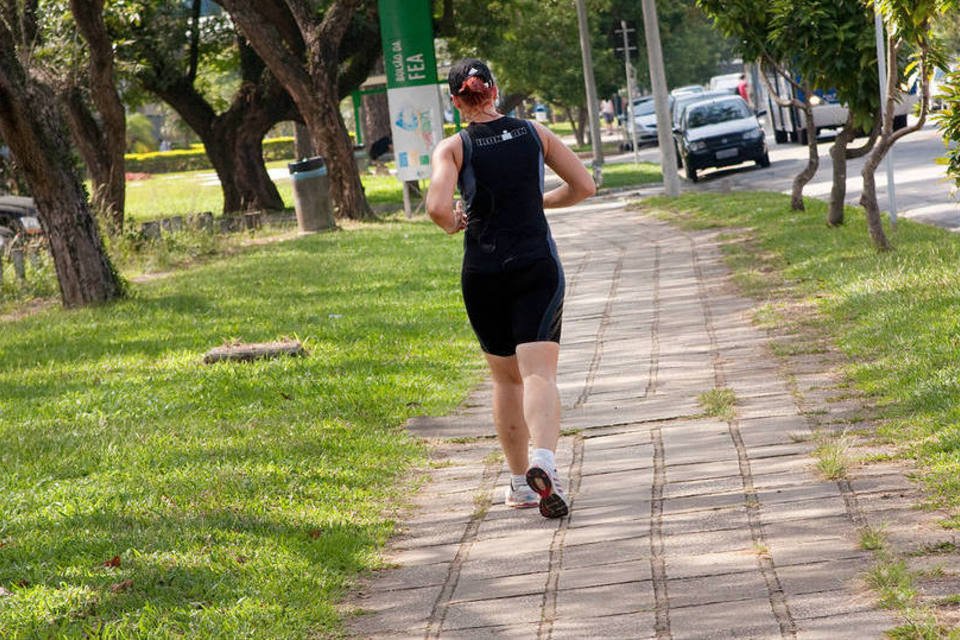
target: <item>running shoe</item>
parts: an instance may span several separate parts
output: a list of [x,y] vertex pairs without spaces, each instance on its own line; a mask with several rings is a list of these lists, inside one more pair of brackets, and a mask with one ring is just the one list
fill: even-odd
[[505,488],[505,505],[512,508],[522,508],[535,507],[539,505],[539,496],[529,486],[525,481],[520,487],[514,487],[512,478],[509,483]]
[[566,516],[569,512],[569,505],[561,484],[555,470],[549,471],[535,461],[526,473],[527,484],[539,495],[539,510],[542,516],[548,518],[557,518]]

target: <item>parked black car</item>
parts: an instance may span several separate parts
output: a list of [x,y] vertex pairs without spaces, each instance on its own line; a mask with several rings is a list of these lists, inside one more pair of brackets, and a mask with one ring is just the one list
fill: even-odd
[[681,131],[680,129],[683,117],[687,108],[693,104],[717,97],[728,97],[734,95],[728,90],[721,91],[704,91],[697,93],[685,93],[675,96],[670,104],[671,122],[671,128],[672,128],[678,168],[683,168],[682,157],[680,152],[681,136]]
[[681,158],[688,178],[695,183],[698,178],[697,171],[704,168],[729,166],[752,161],[763,167],[768,167],[770,162],[764,134],[757,117],[740,96],[728,96],[711,99],[688,106],[682,119],[679,132]]

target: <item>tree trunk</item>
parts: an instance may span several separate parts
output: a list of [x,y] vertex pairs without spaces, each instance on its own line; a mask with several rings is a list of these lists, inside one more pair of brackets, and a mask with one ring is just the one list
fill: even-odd
[[[498,108],[503,113],[509,113],[509,112],[522,107],[523,100],[527,98],[527,94],[519,93],[511,93],[501,96],[500,95]],[[517,117],[523,118],[524,114],[518,112]]]
[[321,86],[326,86],[312,95],[301,96],[297,103],[311,133],[311,138],[315,147],[326,157],[328,170],[330,177],[331,192],[337,217],[359,220],[373,219],[375,215],[366,200],[349,136],[339,110],[339,104],[333,92],[333,83],[322,83],[324,74],[316,73],[320,76]]
[[0,135],[9,147],[23,171],[36,203],[41,222],[49,243],[64,307],[74,307],[111,300],[123,296],[123,285],[104,250],[97,226],[86,200],[83,184],[73,165],[66,123],[58,108],[52,90],[28,78],[16,55],[12,36],[4,24],[0,22],[0,115]]
[[591,144],[590,135],[590,129],[588,125],[589,111],[584,107],[577,107],[577,117],[578,125],[576,130],[578,134],[577,137],[577,144],[582,146],[583,145]]
[[880,251],[886,251],[892,248],[883,229],[881,214],[876,193],[875,172],[887,150],[887,142],[881,139],[868,156],[861,173],[863,182],[860,203],[864,208],[870,235],[875,247]]
[[[378,140],[386,136],[391,136],[391,132],[388,101],[386,91],[362,95],[362,104],[363,118],[361,123],[364,139],[364,146],[369,150],[371,145]],[[373,73],[385,73],[381,54],[374,67]]]
[[850,142],[854,139],[856,131],[853,122],[853,115],[851,111],[844,126],[840,131],[830,149],[833,167],[832,185],[827,222],[828,226],[841,226],[844,222],[844,205],[846,190],[847,166],[847,149]]
[[94,209],[108,222],[107,228],[117,232],[123,229],[125,201],[125,162],[124,158],[126,129],[125,110],[117,91],[114,76],[113,44],[105,25],[103,17],[103,0],[70,0],[71,10],[80,31],[88,45],[90,58],[88,68],[91,100],[96,106],[99,118],[96,152],[86,157],[94,181],[93,196]]
[[240,206],[242,211],[257,210],[266,210],[281,211],[285,206],[276,185],[270,177],[263,159],[263,139],[266,134],[261,130],[242,126],[237,133],[234,146],[233,163],[237,170],[236,179],[237,188],[240,192]]
[[300,160],[315,156],[316,152],[313,146],[309,131],[303,123],[299,122],[294,122],[294,135],[295,159]]
[[[339,94],[337,88],[339,62],[339,47],[358,6],[358,0],[335,0],[322,14],[306,2],[291,0],[255,4],[232,0],[222,0],[221,4],[226,8],[247,39],[291,96],[309,130],[315,147],[327,160],[332,196],[338,216],[354,219],[371,219],[375,217],[364,195],[349,136],[339,110]],[[281,12],[285,10],[295,17],[295,23],[305,45],[305,61],[269,18],[272,11]]]
[[803,199],[803,188],[813,177],[816,173],[819,165],[819,159],[816,136],[816,126],[813,117],[812,106],[808,101],[803,104],[807,129],[808,164],[795,178],[792,185],[791,206],[792,210],[805,210]]
[[567,118],[571,126],[577,146],[583,146],[583,138],[582,129],[579,128],[578,123],[574,116],[573,111],[570,107],[566,109]]

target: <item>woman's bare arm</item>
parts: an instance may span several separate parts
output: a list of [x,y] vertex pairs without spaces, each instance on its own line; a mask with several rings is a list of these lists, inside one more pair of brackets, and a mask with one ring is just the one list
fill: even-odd
[[454,197],[459,170],[462,159],[462,142],[458,136],[452,136],[440,142],[433,152],[431,181],[426,197],[426,209],[433,222],[449,234],[453,234],[465,228],[465,219],[461,208],[454,208]]
[[573,205],[596,193],[596,186],[592,178],[578,157],[551,131],[539,123],[533,123],[540,136],[544,150],[544,159],[546,164],[565,182],[558,187],[544,194],[543,204],[545,208],[555,208]]

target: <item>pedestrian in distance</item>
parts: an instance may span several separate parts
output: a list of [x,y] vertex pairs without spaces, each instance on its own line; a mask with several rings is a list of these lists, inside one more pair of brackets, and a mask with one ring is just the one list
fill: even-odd
[[615,116],[615,108],[612,100],[603,100],[601,103],[601,110],[602,116],[606,125],[607,133],[610,134],[614,133],[613,124]]
[[[461,284],[467,315],[486,359],[493,383],[493,421],[512,477],[505,491],[505,503],[513,508],[538,506],[543,517],[562,517],[569,513],[569,504],[556,468],[555,453],[560,433],[560,397],[556,381],[564,290],[563,271],[543,208],[570,206],[595,193],[595,184],[579,158],[542,124],[505,116],[495,108],[498,90],[488,66],[476,58],[456,62],[447,76],[453,103],[470,124],[466,129],[441,141],[433,152],[431,181],[425,204],[431,219],[449,234],[465,231]],[[544,162],[564,181],[544,194]],[[456,187],[463,199],[454,203]]]
[[752,102],[749,96],[749,85],[747,79],[746,74],[741,74],[736,88],[736,92],[752,109]]

